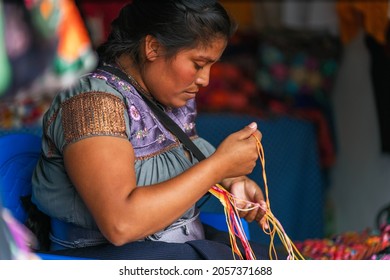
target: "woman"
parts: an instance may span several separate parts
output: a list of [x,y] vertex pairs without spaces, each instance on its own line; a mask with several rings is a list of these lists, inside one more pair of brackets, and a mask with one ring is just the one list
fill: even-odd
[[[254,203],[264,203],[261,189],[244,175],[251,173],[258,157],[255,137],[262,139],[255,122],[227,137],[217,149],[196,134],[194,123],[196,114],[195,99],[198,90],[208,85],[211,66],[220,58],[235,27],[222,6],[216,1],[196,1],[176,0],[162,1],[136,0],[122,9],[117,19],[113,21],[111,33],[107,41],[98,50],[102,65],[121,71],[131,78],[129,83],[108,71],[99,69],[81,78],[75,86],[60,93],[55,99],[44,117],[43,153],[33,176],[33,201],[41,211],[51,217],[51,238],[52,250],[65,249],[64,254],[95,258],[144,258],[165,259],[232,258],[231,250],[223,243],[207,241],[208,235],[198,218],[199,211],[194,204],[215,184],[220,183],[231,192],[241,198]],[[206,156],[200,163],[161,123],[141,96],[146,96],[166,112],[186,133]],[[240,213],[249,221],[260,222],[264,214],[260,209]],[[201,247],[211,247],[203,253]]]

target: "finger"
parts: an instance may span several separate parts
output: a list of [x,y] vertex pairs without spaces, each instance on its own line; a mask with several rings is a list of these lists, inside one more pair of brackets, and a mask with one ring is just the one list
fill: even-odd
[[259,203],[260,205],[260,217],[256,217],[258,218],[259,225],[264,229],[267,230],[269,228],[266,216],[265,217],[267,209],[268,208],[266,202],[264,200]]
[[248,214],[249,212],[250,211],[246,209],[248,209],[248,204],[245,204],[236,208],[240,209],[239,210],[239,215],[241,218],[245,218]]
[[253,196],[254,201],[255,201],[260,204],[260,207],[264,209],[266,209],[267,205],[264,199],[264,195],[261,189],[259,188],[257,188]]
[[[264,209],[265,209],[264,207],[260,206],[258,210],[256,215],[255,220],[258,222],[262,220],[266,212]],[[265,202],[264,203],[265,205]]]
[[257,207],[251,210],[249,210],[249,209],[253,208],[253,205],[252,204],[247,207],[248,208],[248,211],[245,217],[245,221],[246,220],[249,222],[253,222],[256,218],[257,214],[259,210],[259,208],[257,208]]
[[242,218],[246,219],[246,215],[247,216],[249,211],[245,211],[241,210],[240,212],[239,210],[239,217]]
[[250,217],[256,215],[252,213],[255,211],[253,209],[255,208],[254,204],[250,203],[246,203],[245,205],[240,208],[242,210],[239,210],[240,217],[243,218],[249,222],[253,221],[253,218]]
[[243,128],[243,129],[238,132],[239,134],[239,140],[243,140],[248,138],[254,133],[257,131],[257,123],[255,122],[253,122],[251,123]]
[[253,136],[257,139],[255,140],[261,141],[262,139],[262,134],[259,130],[255,130],[257,131],[253,132],[252,136]]
[[265,216],[263,216],[263,217],[259,222],[260,227],[262,227],[262,229],[267,230],[269,229],[269,226],[267,220]]

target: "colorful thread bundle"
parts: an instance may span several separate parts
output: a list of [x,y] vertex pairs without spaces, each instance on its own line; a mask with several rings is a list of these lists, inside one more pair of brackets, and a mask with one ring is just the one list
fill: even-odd
[[[232,194],[225,190],[222,186],[217,184],[210,189],[209,192],[219,199],[222,204],[223,205],[231,243],[233,253],[237,254],[240,259],[244,259],[244,258],[239,248],[237,243],[236,236],[240,239],[245,251],[245,259],[252,260],[256,259],[242,226],[241,220],[238,213],[238,209],[236,206],[236,198]],[[233,254],[234,258],[236,256]]]
[[270,259],[278,259],[274,243],[275,235],[277,233],[288,254],[287,259],[290,260],[304,259],[304,258],[295,246],[284,230],[281,224],[272,213],[270,209],[270,204],[268,196],[268,188],[265,167],[264,151],[261,143],[259,139],[253,135],[256,139],[258,151],[262,167],[262,172],[264,184],[266,205],[264,208],[259,204],[254,204],[248,201],[245,203],[254,205],[252,207],[243,209],[238,206],[238,202],[243,202],[242,200],[236,197],[224,189],[222,186],[217,184],[208,191],[218,198],[222,204],[224,208],[227,223],[232,247],[232,251],[240,257],[240,259],[244,259],[244,257],[237,244],[236,236],[239,238],[244,248],[245,254],[245,259],[254,260],[256,258],[243,229],[241,221],[239,217],[238,211],[250,211],[257,208],[261,208],[265,213],[264,217],[265,221],[262,226],[264,232],[270,236],[270,240],[269,255]]

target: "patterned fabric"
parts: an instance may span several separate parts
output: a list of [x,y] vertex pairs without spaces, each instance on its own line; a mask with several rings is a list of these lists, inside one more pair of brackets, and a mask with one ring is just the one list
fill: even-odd
[[88,136],[99,135],[117,135],[122,137],[126,137],[125,130],[125,122],[123,114],[124,109],[124,104],[119,98],[107,93],[89,93],[77,96],[66,101],[62,104],[63,116],[62,123],[63,123],[65,139],[66,144],[68,144]]
[[3,0],[0,6],[1,18],[5,19],[4,24],[0,25],[0,33],[5,36],[4,47],[0,42],[0,68],[3,74],[0,78],[0,95],[11,98],[17,95],[25,93],[28,88],[28,95],[36,94],[40,96],[44,93],[72,84],[82,74],[92,69],[96,64],[96,55],[92,48],[90,38],[83,20],[74,1],[70,0],[47,1],[39,0],[35,1],[6,1],[3,8]]
[[308,239],[302,242],[295,243],[296,245],[305,257],[312,259],[331,260],[351,260],[374,259],[385,259],[389,257],[385,255],[388,251],[390,246],[390,225],[386,225],[378,232],[377,230],[367,229],[361,232],[346,232],[336,235],[331,238],[319,239]]
[[43,115],[49,106],[53,97],[57,90],[71,85],[78,79],[80,75],[90,71],[96,66],[97,58],[92,46],[84,21],[79,12],[74,0],[58,0],[54,1],[40,0],[33,1],[0,1],[0,36],[5,39],[0,41],[0,127],[6,133],[11,130],[30,128],[41,125]]

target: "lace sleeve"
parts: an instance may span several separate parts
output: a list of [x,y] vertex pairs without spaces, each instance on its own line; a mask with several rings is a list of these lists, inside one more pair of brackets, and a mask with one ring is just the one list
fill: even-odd
[[126,133],[126,126],[124,114],[125,112],[125,105],[121,99],[111,94],[102,92],[89,92],[75,96],[67,100],[61,105],[62,117],[62,123],[64,134],[65,145],[69,144],[87,137],[101,135],[109,135],[127,138]]

